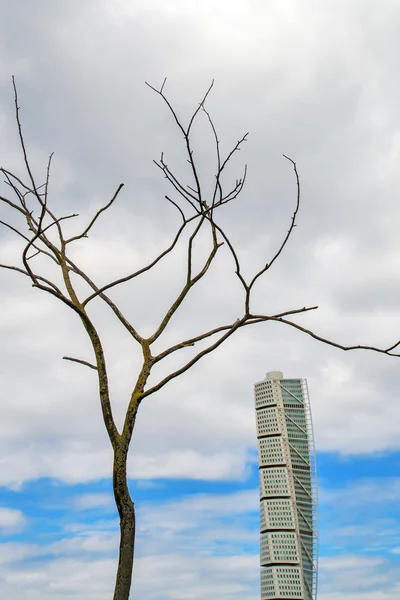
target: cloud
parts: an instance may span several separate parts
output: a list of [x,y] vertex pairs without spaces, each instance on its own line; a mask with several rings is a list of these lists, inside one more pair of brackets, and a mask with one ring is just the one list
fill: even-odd
[[[57,215],[78,212],[80,217],[65,223],[71,235],[85,227],[94,211],[108,201],[121,181],[126,185],[113,208],[99,220],[97,232],[72,248],[73,256],[99,284],[143,266],[172,241],[180,216],[163,197],[172,192],[152,162],[163,150],[170,166],[185,184],[193,185],[182,137],[162,100],[144,85],[145,80],[159,86],[167,75],[166,92],[185,123],[212,79],[216,80],[208,105],[218,129],[222,153],[228,152],[244,132],[250,131],[249,141],[225,172],[227,190],[248,163],[248,177],[242,198],[220,210],[220,221],[240,254],[246,278],[272,259],[287,231],[295,204],[296,182],[290,164],[281,157],[282,151],[297,161],[301,180],[301,208],[294,234],[281,257],[255,286],[252,310],[271,313],[318,304],[318,310],[297,317],[296,321],[337,342],[389,346],[398,339],[399,173],[399,101],[398,71],[400,10],[396,3],[384,0],[378,6],[369,0],[312,2],[241,0],[217,2],[116,0],[110,1],[42,0],[18,10],[11,4],[4,7],[0,39],[1,92],[0,117],[4,155],[0,163],[22,173],[9,76],[16,75],[26,142],[38,181],[44,181],[48,153],[55,151],[49,198]],[[323,346],[294,330],[273,322],[247,330],[140,406],[129,465],[129,475],[148,485],[159,477],[203,481],[245,481],[255,457],[256,445],[252,385],[272,369],[308,378],[318,452],[336,452],[349,458],[399,450],[398,360],[370,353],[345,353]],[[1,272],[0,293],[1,362],[0,484],[19,490],[27,482],[49,477],[66,482],[91,482],[110,476],[112,455],[99,408],[95,371],[62,360],[63,355],[93,360],[92,351],[76,316],[10,272]],[[186,550],[173,552],[153,597],[162,596],[166,580],[172,597],[237,595],[243,599],[257,594],[256,550],[244,559],[232,541],[232,557],[193,559],[186,551],[191,538],[175,509],[167,505],[168,517]],[[3,596],[33,599],[85,593],[88,600],[99,600],[109,592],[115,565],[96,556],[83,565],[82,554],[91,544],[76,525],[77,546],[88,544],[76,560],[74,542],[42,568],[21,561],[7,575]],[[210,270],[208,282],[188,297],[154,351],[220,323],[237,319],[243,308],[243,296],[227,246],[220,248],[219,266]],[[145,336],[152,332],[184,283],[185,253],[182,246],[151,275],[109,294]],[[97,299],[88,309],[98,325],[106,350],[114,412],[120,428],[140,364],[142,353]],[[353,567],[345,569],[349,584],[330,582],[324,598],[391,600],[398,595],[398,581],[386,565],[369,565],[374,578],[388,577],[372,591],[351,589],[351,577],[362,579],[369,566],[349,560],[360,553],[347,540],[363,537],[357,521],[341,524],[342,535],[351,548],[338,550]],[[398,496],[394,477],[383,487],[366,479],[352,490],[328,491],[326,502],[356,510],[360,500],[393,503]],[[215,150],[206,119],[193,128],[194,150],[206,197],[214,182]],[[14,260],[20,247],[9,230],[0,229],[0,263]],[[220,536],[230,537],[231,528],[198,504],[191,509]],[[193,347],[159,366],[152,376],[151,384],[193,356]],[[107,511],[105,496],[76,498],[75,509]],[[153,562],[144,554],[136,583],[143,591],[154,574]],[[244,522],[236,534],[240,543],[251,544]],[[375,533],[391,524],[374,521],[369,524]],[[93,545],[112,547],[106,532],[104,546],[94,532]],[[246,574],[239,580],[231,571],[242,564]],[[198,262],[204,251],[203,240],[196,249]],[[23,556],[27,548],[13,546],[16,555]],[[215,564],[222,575],[210,577]],[[151,536],[147,546],[157,557]],[[8,193],[7,185],[0,183],[0,194]],[[399,546],[392,540],[381,550]]]
[[[258,544],[257,519],[255,527],[247,531],[247,515],[258,511],[258,495],[253,491],[227,495],[211,495],[201,494],[184,498],[177,502],[155,502],[142,504],[138,516],[139,529],[133,593],[155,599],[168,598],[172,599],[195,598],[202,594],[221,594],[222,598],[235,597],[252,598],[258,582],[258,558],[253,546]],[[14,543],[0,544],[0,593],[14,594],[16,589],[20,598],[29,593],[30,598],[63,596],[72,600],[74,595],[85,593],[89,599],[103,600],[110,595],[116,564],[115,552],[118,544],[118,524],[116,520],[70,524],[57,541],[39,545]],[[154,580],[154,563],[159,565],[158,576]],[[86,494],[83,504],[88,505]]]
[[336,572],[339,570],[352,570],[360,568],[374,568],[382,566],[384,561],[382,559],[374,557],[366,557],[350,555],[339,555],[339,556],[321,559],[321,566],[324,571],[332,571]]
[[[258,533],[258,494],[256,489],[228,494],[196,494],[183,497],[178,500],[144,502],[140,504],[137,517],[139,529],[137,538],[133,593],[154,600],[188,600],[200,597],[244,598],[250,600],[259,594]],[[38,544],[4,543],[0,545],[0,592],[31,598],[73,597],[84,592],[89,599],[103,600],[110,595],[116,566],[115,552],[118,542],[118,522],[114,519],[91,522],[69,523],[67,528],[59,533],[60,538],[54,542]],[[375,553],[366,554],[341,552],[334,555],[321,557],[319,563],[320,596],[323,600],[343,597],[359,600],[364,593],[367,599],[374,593],[383,600],[393,600],[399,584],[396,562]],[[154,565],[159,565],[157,578],[154,578]]]
[[397,505],[400,497],[400,478],[395,478],[381,477],[379,478],[365,478],[356,480],[343,489],[327,489],[323,487],[320,491],[320,499],[322,503],[326,503],[333,504],[339,502],[348,507],[355,507],[359,505],[359,499],[363,497],[363,502],[367,505],[378,505],[392,503]]
[[[139,531],[138,556],[163,552],[167,555],[172,540],[180,547],[180,551],[208,556],[216,554],[233,555],[241,552],[246,554],[258,549],[259,502],[257,490],[227,494],[198,494],[167,502],[151,502],[139,507],[138,517]],[[156,517],[162,514],[162,518]]]
[[[332,572],[335,568],[335,560],[340,560],[341,555],[345,556],[344,561],[347,566],[353,564],[348,555],[356,556],[362,554],[359,560],[372,561],[381,561],[383,565],[391,565],[390,555],[396,554],[400,532],[398,517],[398,509],[400,489],[398,478],[379,476],[379,468],[373,469],[377,476],[372,478],[357,478],[357,465],[352,466],[350,460],[347,465],[349,477],[349,482],[345,485],[339,486],[333,483],[335,477],[331,475],[331,488],[320,483],[319,490],[320,536],[320,551],[324,565],[325,558],[329,558],[327,565],[332,565]],[[346,468],[343,462],[337,464],[337,468]],[[385,459],[383,456],[376,466],[384,463]]]
[[0,507],[0,529],[3,535],[8,535],[13,534],[20,531],[24,528],[26,520],[25,517],[21,511],[16,509],[4,507]]
[[87,510],[95,508],[99,508],[106,509],[113,505],[113,500],[112,496],[108,494],[95,493],[91,494],[90,493],[86,494],[82,494],[76,497],[73,501],[74,507],[78,510]]
[[332,600],[340,597],[340,594],[345,594],[346,599],[355,600],[362,597],[369,598],[377,597],[383,600],[394,598],[400,584],[396,570],[396,566],[378,557],[365,557],[354,555],[342,555],[335,557],[321,559],[320,565],[323,582],[319,596],[325,600]]

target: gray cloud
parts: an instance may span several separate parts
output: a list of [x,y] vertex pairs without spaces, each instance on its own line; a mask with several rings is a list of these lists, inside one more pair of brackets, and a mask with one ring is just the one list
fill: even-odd
[[[48,152],[56,151],[51,189],[56,212],[80,211],[84,225],[90,212],[107,200],[121,181],[127,184],[118,202],[92,238],[77,246],[75,255],[100,283],[142,264],[168,242],[177,217],[162,199],[167,190],[152,161],[163,149],[179,175],[188,177],[179,134],[161,101],[143,83],[145,79],[157,85],[168,75],[167,90],[179,113],[186,119],[214,76],[216,83],[209,104],[226,152],[247,129],[252,134],[227,175],[234,180],[246,161],[249,165],[249,180],[241,201],[221,212],[221,220],[237,245],[247,271],[272,257],[287,229],[295,199],[295,183],[290,164],[281,157],[283,151],[298,161],[302,184],[302,205],[297,228],[285,254],[256,289],[254,309],[268,312],[318,303],[319,310],[297,320],[336,340],[388,345],[400,337],[397,317],[399,190],[399,8],[394,2],[326,1],[319,7],[307,0],[299,8],[297,2],[107,2],[43,1],[2,5],[0,126],[2,135],[1,164],[20,169],[9,76],[16,74],[25,133],[33,163],[43,179]],[[136,477],[245,478],[256,444],[251,384],[272,368],[309,379],[318,449],[353,454],[399,449],[398,360],[369,354],[342,354],[275,323],[245,332],[142,406],[133,443],[131,473]],[[101,420],[93,374],[79,366],[61,362],[62,355],[77,355],[90,361],[90,349],[74,316],[9,273],[2,273],[0,295],[1,369],[0,484],[17,486],[29,479],[49,476],[69,481],[86,481],[109,476],[111,455]],[[227,282],[232,262],[222,248],[220,266],[210,273],[209,286],[200,286],[166,334],[166,343],[240,315],[237,282]],[[167,262],[139,288],[112,294],[144,332],[153,327],[181,284],[183,258]],[[140,357],[103,308],[93,305],[108,352],[116,417],[120,424]],[[210,139],[202,122],[195,131],[194,140],[201,173],[213,178]],[[41,572],[36,593],[35,574],[25,575],[31,599],[42,596],[41,580],[74,572],[77,564],[64,562],[51,573]],[[9,260],[17,251],[8,234],[1,230],[0,260]],[[221,596],[233,567],[220,560],[221,579],[212,594]],[[112,573],[108,562],[88,567],[88,585],[102,572]],[[154,575],[145,560],[138,582]],[[173,579],[183,558],[177,555],[168,577]],[[326,592],[323,600],[336,600],[343,591]],[[230,592],[244,598],[250,593],[239,586]],[[8,575],[10,587],[22,576],[20,571]],[[393,591],[380,593],[382,600],[395,598]],[[71,594],[71,590],[53,589],[50,594]],[[179,583],[174,597],[184,597]],[[95,589],[92,597],[100,600],[102,591]],[[355,590],[347,598],[360,598]]]

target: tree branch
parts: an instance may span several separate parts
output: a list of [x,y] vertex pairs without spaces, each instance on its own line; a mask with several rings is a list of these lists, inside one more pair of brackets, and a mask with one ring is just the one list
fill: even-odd
[[219,245],[214,235],[213,246],[210,253],[201,270],[197,274],[196,276],[192,277],[192,262],[193,242],[200,230],[204,222],[204,217],[203,217],[190,237],[188,242],[187,263],[187,276],[185,285],[178,296],[165,315],[156,331],[148,339],[150,344],[157,340],[167,326],[173,316],[181,305],[189,292],[193,287],[207,272],[221,244]]
[[193,113],[190,119],[188,126],[185,130],[173,107],[163,92],[166,80],[164,80],[162,87],[158,90],[147,82],[145,82],[147,86],[161,96],[168,107],[177,125],[181,131],[184,137],[188,159],[195,182],[195,187],[198,197],[198,201],[201,206],[202,198],[200,180],[197,171],[196,165],[193,158],[193,153],[190,142],[190,132],[197,115],[202,108],[214,84],[214,79],[202,99],[197,108]]
[[192,367],[196,363],[203,357],[214,350],[218,347],[236,331],[240,326],[240,320],[238,320],[230,329],[213,344],[208,347],[200,352],[192,359],[182,367],[174,372],[170,374],[163,379],[157,384],[153,386],[147,390],[141,395],[141,399],[142,399],[158,391],[168,383],[168,382],[182,374]]
[[[70,303],[67,297],[65,297],[59,288],[52,282],[46,278],[36,274],[34,274],[35,280],[38,282],[42,281],[43,282],[52,289],[49,289],[45,286],[41,286],[37,283],[33,283],[33,287],[37,287],[45,291],[47,291],[58,298],[70,307]],[[12,265],[0,264],[0,268],[11,270],[21,273],[28,277],[33,281],[30,275],[30,273],[23,269]]]
[[193,347],[196,343],[223,331],[226,331],[232,328],[236,325],[240,328],[257,323],[264,322],[270,320],[275,320],[284,316],[302,313],[317,309],[317,306],[307,307],[306,306],[296,309],[292,309],[272,316],[268,315],[252,314],[242,316],[244,317],[239,318],[233,323],[217,327],[192,338],[187,339],[163,351],[154,357],[154,363],[160,362],[162,359],[179,350],[188,347]]
[[33,283],[42,289],[44,288],[37,284],[37,280],[35,275],[29,265],[27,256],[29,250],[34,244],[37,239],[41,239],[42,234],[55,225],[60,232],[59,223],[64,220],[78,216],[77,214],[71,214],[73,215],[68,215],[55,220],[46,227],[44,229],[40,229],[41,225],[41,221],[43,221],[43,216],[40,217],[39,222],[38,228],[36,232],[33,236],[28,242],[23,251],[22,256],[22,260],[26,270],[31,278]]
[[30,180],[32,185],[32,190],[36,190],[37,188],[33,174],[31,170],[24,139],[22,131],[21,121],[19,115],[18,96],[17,89],[14,76],[12,76],[12,83],[14,91],[14,99],[15,113],[20,143],[23,154],[25,166]]
[[325,344],[332,346],[345,351],[362,349],[363,350],[368,350],[396,357],[400,357],[400,354],[394,353],[391,351],[400,346],[400,340],[391,346],[385,349],[373,346],[367,345],[343,345],[318,335],[312,331],[307,329],[292,321],[276,316],[278,317],[270,317],[269,320],[280,322],[290,326]]
[[72,237],[66,240],[66,245],[76,240],[83,239],[81,238],[87,237],[90,230],[93,226],[101,214],[109,208],[113,204],[122,188],[125,185],[121,183],[118,187],[116,191],[110,200],[106,205],[99,209],[92,219],[89,224],[81,234]]
[[[8,228],[14,232],[23,239],[29,243],[30,239],[16,228],[5,222],[1,220],[0,219],[0,224]],[[57,264],[59,264],[55,257],[49,252],[39,247],[33,243],[33,244],[30,245],[37,250],[37,253],[40,253],[45,255],[51,259]]]
[[[164,153],[161,153],[160,161],[153,160],[153,162],[164,174],[166,178],[180,195],[187,201],[197,210],[198,210],[195,206],[190,200],[191,199],[198,203],[199,199],[196,190],[192,193],[187,192],[186,187],[184,187],[171,171],[167,165],[164,160]],[[189,189],[191,189],[188,185]]]
[[246,310],[248,311],[250,308],[250,293],[253,286],[257,279],[267,271],[277,259],[281,254],[287,243],[293,231],[294,227],[296,227],[295,221],[299,210],[300,204],[300,182],[296,164],[292,159],[285,155],[283,155],[285,159],[291,162],[293,166],[295,174],[297,187],[297,196],[295,209],[292,215],[291,219],[291,223],[286,235],[281,244],[278,250],[269,263],[266,264],[259,272],[255,274],[249,285],[247,292],[246,303]]
[[78,359],[72,357],[64,356],[63,359],[69,361],[78,363],[89,367],[90,368],[95,370],[98,371],[98,370],[97,366],[90,363],[84,360]]
[[126,276],[113,281],[99,288],[92,294],[85,299],[82,304],[85,306],[92,300],[97,296],[100,296],[105,291],[120,284],[131,280],[154,267],[158,262],[174,249],[184,229],[188,223],[192,220],[198,216],[196,216],[184,221],[178,230],[176,234],[174,239],[168,248],[163,251],[150,263],[137,271]]

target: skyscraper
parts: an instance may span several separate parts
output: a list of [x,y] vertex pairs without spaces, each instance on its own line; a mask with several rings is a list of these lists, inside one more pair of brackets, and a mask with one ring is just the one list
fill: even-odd
[[255,384],[255,394],[260,484],[260,553],[261,575],[261,600],[315,600],[317,584],[317,490],[315,456],[312,425],[306,379],[285,379],[280,371],[268,372],[265,380]]

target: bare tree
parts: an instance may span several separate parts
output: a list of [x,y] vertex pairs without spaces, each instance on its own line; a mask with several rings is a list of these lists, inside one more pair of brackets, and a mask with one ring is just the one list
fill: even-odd
[[[230,160],[248,138],[246,133],[225,157],[221,155],[219,138],[213,121],[204,105],[213,85],[212,83],[191,117],[187,126],[183,124],[164,92],[165,81],[159,90],[147,84],[166,104],[183,137],[186,157],[190,167],[192,180],[190,185],[184,185],[168,165],[163,154],[155,163],[173,188],[174,198],[166,194],[165,199],[179,215],[180,223],[173,235],[170,245],[150,262],[139,269],[99,287],[71,257],[70,249],[74,243],[88,237],[100,216],[111,207],[121,192],[122,183],[107,204],[99,209],[80,233],[69,237],[65,236],[64,220],[78,218],[77,214],[57,215],[49,200],[49,185],[52,154],[49,158],[44,183],[39,184],[31,166],[22,130],[16,85],[13,80],[16,119],[26,175],[20,177],[2,166],[1,171],[10,190],[10,197],[0,196],[4,208],[23,219],[27,227],[13,225],[15,219],[1,220],[1,224],[23,240],[20,265],[0,264],[2,268],[17,272],[27,277],[33,287],[52,295],[74,312],[80,320],[93,348],[94,362],[67,356],[62,358],[87,366],[97,372],[99,398],[105,426],[113,451],[113,491],[120,519],[120,536],[119,559],[113,600],[129,600],[134,557],[135,523],[135,511],[127,480],[127,457],[139,407],[144,399],[158,391],[174,379],[187,371],[202,358],[215,350],[241,328],[268,321],[277,321],[299,330],[321,342],[346,350],[364,348],[396,357],[400,341],[385,349],[366,345],[345,346],[320,336],[291,320],[291,316],[315,310],[317,306],[300,307],[274,314],[253,314],[251,304],[252,292],[257,282],[279,258],[288,242],[295,226],[300,204],[300,183],[296,164],[290,157],[284,156],[294,169],[296,188],[296,201],[289,228],[276,252],[269,261],[249,278],[243,274],[239,257],[224,228],[217,222],[217,209],[234,201],[242,191],[246,180],[246,169],[229,189],[225,189],[223,175]],[[233,267],[232,275],[239,280],[243,295],[243,314],[233,322],[223,324],[166,348],[157,354],[152,354],[152,346],[160,338],[190,292],[207,273],[223,245],[231,255]],[[156,328],[149,337],[142,337],[137,326],[128,321],[106,292],[138,277],[153,268],[176,248],[184,233],[187,233],[185,282]],[[118,430],[113,415],[105,356],[102,341],[89,310],[92,302],[96,297],[108,305],[115,317],[141,349],[142,363],[130,396],[122,430]],[[191,135],[194,123],[202,115],[213,133],[216,168],[212,194],[206,197],[194,156]],[[171,355],[202,341],[206,341],[192,358],[154,384],[148,386],[148,379],[153,367]],[[194,242],[201,232],[208,230],[210,243],[207,256],[200,268],[194,268]],[[40,263],[41,269],[46,259],[57,266],[61,284],[35,267],[35,260],[38,256],[44,259]],[[78,291],[83,281],[90,290],[88,296]]]

